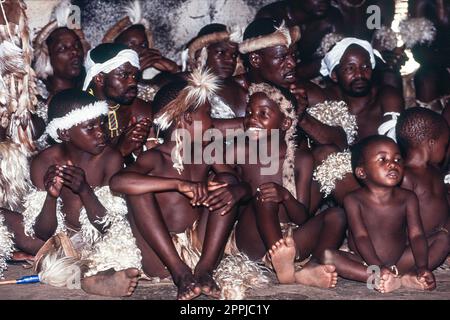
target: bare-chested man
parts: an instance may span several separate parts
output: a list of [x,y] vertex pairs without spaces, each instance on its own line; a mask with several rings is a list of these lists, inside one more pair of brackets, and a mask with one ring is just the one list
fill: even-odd
[[98,98],[106,100],[110,106],[110,110],[108,114],[108,135],[113,146],[117,148],[121,153],[125,157],[136,151],[139,152],[144,143],[145,145],[150,128],[152,115],[151,105],[142,100],[137,97],[137,84],[140,66],[138,54],[124,45],[118,44],[104,43],[89,51],[85,64],[87,73],[82,90],[87,90]]

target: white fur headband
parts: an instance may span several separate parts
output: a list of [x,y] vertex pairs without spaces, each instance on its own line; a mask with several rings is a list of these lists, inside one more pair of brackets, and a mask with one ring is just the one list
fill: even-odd
[[330,75],[333,70],[339,63],[347,48],[351,45],[355,44],[360,46],[366,50],[369,54],[372,67],[373,70],[376,64],[375,55],[384,61],[381,55],[377,50],[373,49],[371,45],[368,41],[362,40],[355,38],[349,37],[343,39],[335,44],[335,45],[324,57],[321,62],[321,66],[320,73],[324,76]]
[[56,142],[60,143],[61,141],[58,135],[58,130],[66,130],[78,125],[83,122],[90,120],[95,119],[103,115],[108,114],[108,104],[104,101],[100,101],[93,103],[71,111],[63,117],[53,119],[47,126],[45,133],[51,136]]
[[138,54],[133,50],[129,49],[125,49],[120,51],[116,56],[108,60],[103,63],[96,63],[92,60],[91,55],[91,49],[88,53],[85,61],[86,77],[83,86],[83,91],[86,91],[90,83],[95,76],[101,72],[108,73],[122,65],[128,62],[133,66],[140,69],[140,66]]
[[296,26],[287,29],[284,20],[281,25],[271,34],[259,36],[242,41],[239,45],[239,53],[244,54],[266,48],[283,45],[282,46],[289,47],[292,43],[296,43],[300,38],[301,34],[300,28]]

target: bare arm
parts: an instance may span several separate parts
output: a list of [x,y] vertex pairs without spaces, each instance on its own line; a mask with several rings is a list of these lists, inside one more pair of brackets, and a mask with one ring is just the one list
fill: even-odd
[[42,191],[43,190],[47,191],[47,195],[44,204],[40,213],[36,220],[34,230],[36,234],[40,239],[45,240],[51,237],[55,232],[57,228],[56,207],[58,197],[62,187],[62,184],[57,177],[56,166],[48,166],[42,156],[38,155],[31,163],[31,178],[32,182],[37,189]]
[[293,222],[299,225],[303,224],[309,217],[309,211],[310,193],[312,178],[313,166],[314,162],[311,154],[297,151],[296,153],[295,166],[295,176],[297,199],[296,199],[288,192],[289,198],[285,201],[283,203],[289,216]]
[[355,244],[357,248],[358,252],[367,264],[372,265],[383,266],[382,262],[377,255],[369,236],[366,226],[365,226],[361,216],[361,210],[358,201],[354,195],[350,195],[344,198],[344,206],[347,216],[349,228],[353,235]]
[[423,228],[422,223],[419,212],[419,203],[417,197],[413,192],[407,199],[406,205],[407,209],[407,219],[408,235],[411,248],[415,259],[416,265],[417,270],[428,270],[428,247]]
[[[382,90],[381,96],[381,100],[382,110],[383,114],[387,112],[396,112],[401,113],[405,109],[405,105],[403,97],[399,90],[391,86],[384,86]],[[383,122],[391,119],[388,117],[384,117]]]
[[147,175],[154,169],[156,163],[160,163],[161,160],[158,151],[150,150],[139,156],[135,163],[120,171],[111,178],[110,183],[111,189],[116,192],[128,195],[140,195],[151,192],[156,192],[176,190],[177,188],[178,179],[164,178]]
[[336,145],[338,148],[343,149],[347,146],[347,140],[345,132],[341,127],[334,127],[324,124],[308,114],[306,111],[307,107],[322,102],[326,100],[326,96],[321,88],[311,83],[304,83],[306,84],[292,85],[290,89],[297,99],[299,116],[299,124],[305,133],[318,143],[323,145],[332,144]]

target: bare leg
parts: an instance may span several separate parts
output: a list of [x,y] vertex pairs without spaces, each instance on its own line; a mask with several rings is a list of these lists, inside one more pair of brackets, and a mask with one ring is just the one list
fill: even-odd
[[[361,258],[353,253],[336,250],[326,250],[324,254],[324,261],[329,264],[336,266],[336,272],[342,277],[351,280],[368,283],[371,277],[373,277],[372,273],[368,273],[368,267],[364,265]],[[391,274],[380,275],[379,286],[377,290],[383,293],[391,292],[401,287],[401,279],[395,277]]]
[[35,255],[37,253],[44,243],[45,242],[37,238],[32,238],[25,235],[24,230],[23,223],[23,219],[21,214],[9,211],[4,209],[0,209],[0,213],[4,216],[6,225],[10,231],[14,233],[14,239],[15,247],[29,254]]
[[279,240],[283,238],[278,215],[279,209],[279,204],[272,202],[263,202],[255,198],[252,202],[254,210],[256,217],[256,221],[259,233],[264,243],[266,250],[271,247]]
[[203,236],[203,244],[201,257],[194,271],[194,277],[201,288],[202,292],[204,294],[218,298],[220,295],[220,289],[212,276],[214,270],[218,265],[222,256],[227,241],[235,222],[237,213],[237,207],[224,216],[219,215],[217,211],[209,212],[209,210],[205,209],[199,225],[199,234]]
[[84,278],[81,282],[82,289],[87,293],[105,296],[131,296],[137,285],[139,273],[139,269],[131,268],[117,272],[112,269],[102,272],[94,276]]
[[[170,236],[169,231],[165,223],[156,200],[153,194],[147,194],[140,196],[127,196],[128,200],[131,207],[136,229],[141,235],[150,248],[152,248],[169,271],[175,284],[178,288],[178,293],[177,298],[182,300],[194,298],[201,294],[201,289],[194,279],[191,269],[181,260],[174,246]],[[143,253],[148,252],[144,250]]]
[[[449,245],[450,241],[449,236],[446,232],[442,231],[427,238],[428,246],[428,269],[433,270],[440,266],[445,260],[449,252]],[[415,262],[413,254],[410,246],[408,246],[403,254],[398,261],[397,266],[401,274],[414,272],[415,266]]]
[[338,249],[341,245],[344,239],[347,226],[346,216],[344,210],[338,207],[333,207],[335,208],[330,208],[320,213],[319,215],[323,215],[323,222],[322,227],[318,236],[317,243],[312,252],[312,256],[317,259],[321,261],[323,257],[325,250],[330,249]]

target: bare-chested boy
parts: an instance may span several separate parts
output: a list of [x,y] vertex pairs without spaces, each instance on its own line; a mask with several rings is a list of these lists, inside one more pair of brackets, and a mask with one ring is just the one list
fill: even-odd
[[107,104],[86,93],[76,89],[68,89],[55,94],[49,106],[49,122],[46,131],[58,143],[44,150],[36,156],[31,165],[31,179],[34,186],[25,202],[23,215],[2,209],[6,224],[13,233],[16,248],[33,255],[39,252],[46,241],[56,234],[64,233],[71,238],[74,249],[81,245],[83,249],[80,257],[91,261],[83,272],[81,286],[87,293],[112,296],[127,296],[132,294],[136,286],[141,264],[141,256],[126,218],[127,210],[124,200],[110,193],[108,185],[110,177],[123,167],[123,161],[119,152],[107,146],[104,131],[103,122],[108,110]]
[[[217,88],[217,80],[210,72],[197,70],[191,74],[188,82],[181,83],[173,82],[160,90],[165,93],[155,95],[155,105],[165,105],[155,116],[155,123],[159,129],[159,136],[166,140],[163,144],[142,154],[133,165],[116,175],[111,181],[111,188],[126,195],[133,214],[131,218],[132,227],[143,256],[143,267],[146,274],[163,278],[170,274],[178,289],[178,299],[192,299],[202,293],[216,297],[221,293],[212,275],[219,261],[236,218],[235,204],[250,191],[239,181],[231,168],[223,165],[207,165],[203,158],[189,164],[185,157],[190,156],[191,150],[204,150],[206,143],[197,139],[186,140],[186,135],[180,136],[184,132],[194,138],[194,130],[200,136],[212,126],[209,98]],[[210,168],[216,173],[215,180],[229,184],[215,184],[207,190],[206,183]],[[163,99],[165,103],[160,103],[158,99]],[[183,244],[183,237],[188,242]],[[205,210],[204,205],[210,210]],[[181,137],[184,142],[180,143]]]
[[[369,266],[376,266],[380,268],[380,275],[379,284],[376,283],[376,289],[383,293],[394,291],[402,286],[414,288],[431,290],[435,288],[435,280],[429,264],[429,252],[419,212],[419,205],[416,195],[410,191],[399,187],[404,171],[403,160],[398,147],[392,139],[382,136],[370,136],[360,141],[352,150],[352,166],[354,173],[361,183],[363,187],[345,196],[344,205],[349,226],[349,247],[353,252],[333,251],[327,250],[325,254],[325,262],[334,264],[339,275],[345,278],[362,282],[367,282],[371,274],[367,272]],[[414,263],[405,268],[404,261],[410,256]]]
[[[449,141],[449,126],[443,117],[431,110],[419,107],[415,107],[406,110],[399,118],[397,125],[397,138],[405,157],[405,172],[402,184],[403,188],[413,191],[419,199],[420,214],[429,249],[429,266],[431,271],[442,264],[450,250],[450,239],[449,235],[450,223],[449,217],[450,213],[449,205],[447,201],[447,189],[444,182],[445,171],[440,167],[446,155]],[[412,258],[410,254],[409,261],[405,261],[406,265],[411,265]]]
[[[236,168],[242,175],[242,179],[251,185],[253,198],[240,215],[235,231],[236,246],[256,261],[267,255],[271,262],[280,283],[294,283],[322,287],[334,287],[338,281],[334,266],[317,264],[315,260],[320,259],[325,249],[338,248],[343,238],[346,225],[342,210],[330,209],[310,219],[309,204],[313,164],[312,156],[309,152],[296,149],[295,136],[297,117],[294,97],[289,91],[277,88],[265,83],[250,85],[249,90],[250,99],[248,103],[244,126],[250,141],[233,146],[236,160],[245,155],[246,162],[238,161]],[[294,260],[301,261],[309,258],[312,253],[313,257],[300,271],[295,271]],[[271,154],[270,172],[264,173],[264,161],[264,153]],[[256,161],[250,161],[249,154],[258,156]]]

